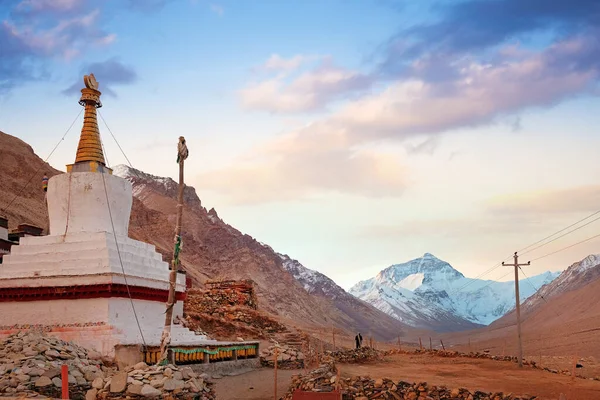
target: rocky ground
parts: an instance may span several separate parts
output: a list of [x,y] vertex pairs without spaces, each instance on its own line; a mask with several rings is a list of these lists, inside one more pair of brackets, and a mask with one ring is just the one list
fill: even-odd
[[285,345],[276,344],[270,346],[261,352],[260,357],[261,365],[268,367],[273,368],[275,363],[275,359],[277,359],[277,369],[299,369],[304,368],[304,364],[305,356],[301,351]]
[[163,366],[149,366],[144,363],[139,363],[122,371],[102,361],[99,354],[76,345],[46,335],[40,332],[22,331],[0,341],[0,395],[7,396],[60,398],[62,388],[61,369],[64,364],[68,367],[68,379],[70,398],[91,400],[130,397],[130,398],[215,399],[211,382],[195,373],[189,367],[179,368],[171,365]]
[[[500,356],[491,354],[488,352],[476,352],[464,353],[456,351],[429,349],[417,349],[414,351],[388,350],[383,354],[414,354],[425,353],[432,354],[439,357],[487,359],[498,361],[504,361],[517,363],[519,359],[515,356]],[[522,364],[526,367],[543,370],[554,374],[571,375],[573,374],[573,370],[552,368],[538,364],[537,361],[524,359]],[[592,377],[582,377],[585,379],[595,380],[600,381],[600,376],[596,376]],[[582,365],[576,363],[575,368],[575,377],[579,377],[576,370]]]
[[449,388],[442,386],[430,386],[426,382],[412,383],[401,381],[395,381],[385,378],[372,379],[368,377],[354,376],[350,378],[340,378],[334,362],[325,364],[305,375],[298,375],[293,377],[291,387],[283,398],[285,400],[291,400],[294,390],[299,389],[303,391],[326,392],[337,390],[341,391],[343,399],[349,399],[364,400],[377,398],[381,399],[416,400],[426,399],[430,400],[447,399],[488,400],[534,400],[536,396],[519,397],[508,393],[487,393],[479,391],[471,392],[464,388]]
[[185,323],[191,329],[199,333],[207,333],[213,337],[235,340],[239,337],[257,339],[269,339],[278,333],[287,332],[287,328],[272,318],[258,310],[258,303],[251,284],[246,281],[235,281],[229,285],[213,283],[205,288],[190,289],[187,293],[187,298],[184,305]]
[[333,361],[343,363],[365,363],[373,361],[381,360],[385,353],[369,347],[362,347],[357,349],[351,349],[331,351],[326,351],[323,358],[323,361]]

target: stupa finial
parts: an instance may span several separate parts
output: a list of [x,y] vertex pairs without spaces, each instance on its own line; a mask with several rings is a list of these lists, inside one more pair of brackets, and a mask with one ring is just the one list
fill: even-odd
[[81,91],[82,95],[80,99],[79,104],[85,107],[84,120],[76,156],[75,163],[67,166],[67,172],[112,172],[106,166],[99,131],[96,108],[103,107],[100,99],[101,93],[98,89],[98,84],[93,73],[83,77],[85,87]]

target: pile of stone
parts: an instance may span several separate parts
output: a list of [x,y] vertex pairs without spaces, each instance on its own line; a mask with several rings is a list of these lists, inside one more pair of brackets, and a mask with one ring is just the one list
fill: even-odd
[[277,369],[299,369],[304,368],[305,356],[302,352],[294,348],[279,344],[269,346],[267,350],[262,350],[260,356],[260,361],[262,366],[273,368],[275,364],[275,354],[277,354]]
[[341,363],[364,363],[372,361],[381,360],[384,354],[384,353],[375,349],[368,347],[362,347],[357,349],[351,349],[331,351],[326,351],[324,356],[323,361],[333,361]]
[[250,280],[242,281],[223,281],[205,282],[206,289],[189,289],[188,294],[197,294],[200,296],[194,296],[193,302],[196,311],[210,314],[218,311],[221,307],[244,306],[253,309],[258,309],[258,303],[254,288],[254,283]]
[[418,383],[410,383],[402,381],[395,382],[386,378],[374,379],[356,376],[349,378],[339,379],[334,363],[326,363],[307,374],[294,376],[290,388],[282,400],[292,400],[294,390],[318,392],[331,392],[335,390],[341,391],[343,399],[349,399],[364,400],[377,398],[382,399],[406,399],[410,400],[427,399],[435,400],[444,399],[489,400],[533,400],[537,396],[516,396],[512,394],[496,393],[487,393],[479,391],[472,392],[464,388],[456,388],[452,389],[441,386],[429,386],[426,382]]
[[62,386],[61,369],[63,365],[67,366],[70,398],[91,400],[95,399],[120,398],[124,395],[142,398],[185,398],[214,399],[214,392],[208,382],[189,368],[179,368],[172,366],[148,366],[144,363],[140,363],[123,371],[118,370],[105,364],[97,353],[71,343],[48,336],[40,332],[22,331],[0,341],[0,394],[4,396],[22,396],[33,397],[39,394],[53,398],[60,398]]
[[214,337],[224,338],[241,336],[267,339],[280,332],[285,332],[288,328],[257,310],[257,302],[253,286],[245,281],[209,282],[206,289],[188,289],[184,310],[186,318],[185,324],[194,331],[201,330],[208,332]]
[[106,378],[97,378],[91,383],[92,388],[87,391],[85,400],[102,399],[123,398],[124,396],[144,398],[200,399],[211,400],[216,398],[211,383],[207,381],[208,376],[195,374],[190,367],[177,367],[172,365],[162,366],[148,366],[143,361],[134,366],[128,367],[124,370]]

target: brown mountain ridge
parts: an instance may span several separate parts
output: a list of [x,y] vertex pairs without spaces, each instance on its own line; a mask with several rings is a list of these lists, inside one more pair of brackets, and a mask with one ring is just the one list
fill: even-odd
[[[209,279],[252,279],[256,284],[260,307],[284,323],[301,327],[339,328],[351,334],[358,331],[368,334],[379,340],[390,340],[406,334],[411,328],[364,302],[344,292],[348,296],[330,298],[324,293],[312,294],[287,271],[283,268],[281,256],[272,249],[224,222],[213,208],[208,211],[203,206],[193,187],[187,187],[184,193],[182,265],[197,286]],[[9,227],[13,228],[20,223],[30,223],[47,229],[47,214],[40,182],[44,172],[50,177],[62,172],[53,168],[37,156],[29,145],[17,138],[0,132],[0,158],[2,165],[0,172],[0,211],[5,208],[17,196],[12,205],[4,213],[9,219]],[[113,173],[132,181],[134,197],[129,233],[132,238],[153,244],[166,260],[171,259],[175,219],[177,184],[172,179],[157,177],[128,167],[118,166]]]

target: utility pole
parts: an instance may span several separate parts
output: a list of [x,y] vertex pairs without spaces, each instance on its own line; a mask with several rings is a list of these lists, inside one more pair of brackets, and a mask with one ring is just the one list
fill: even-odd
[[189,153],[184,136],[179,136],[177,162],[179,165],[179,185],[177,211],[177,215],[175,233],[175,245],[169,278],[169,292],[166,307],[164,328],[161,339],[159,364],[166,359],[171,338],[171,330],[173,310],[175,303],[177,273],[179,269],[179,254],[182,246],[181,239],[182,215],[183,208],[184,180],[184,161],[188,156]]
[[530,265],[530,261],[524,264],[519,264],[517,252],[515,252],[513,258],[514,256],[514,264],[506,264],[505,262],[501,262],[503,266],[514,266],[515,282],[516,308],[517,320],[518,344],[518,364],[521,369],[523,365],[523,353],[522,344],[521,329],[520,306],[519,283],[518,270],[520,266],[526,266]]

